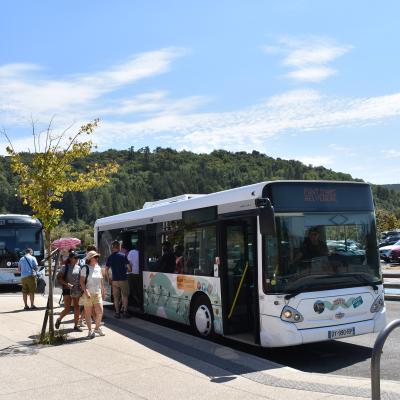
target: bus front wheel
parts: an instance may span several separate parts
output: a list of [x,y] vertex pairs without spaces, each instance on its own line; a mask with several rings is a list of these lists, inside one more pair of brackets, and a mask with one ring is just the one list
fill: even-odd
[[193,330],[196,334],[205,337],[211,337],[213,334],[213,313],[212,308],[210,302],[206,296],[200,296],[195,300],[191,310],[190,319],[190,323]]

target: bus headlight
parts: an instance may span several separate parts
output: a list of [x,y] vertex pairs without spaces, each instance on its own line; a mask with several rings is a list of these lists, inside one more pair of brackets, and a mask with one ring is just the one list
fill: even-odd
[[6,263],[7,267],[11,267],[12,265],[13,264],[9,261]]
[[285,306],[282,311],[281,315],[281,319],[288,322],[293,322],[295,323],[302,322],[304,319],[301,313],[295,309],[289,306]]
[[371,314],[372,313],[376,313],[383,309],[384,305],[384,301],[382,296],[380,294],[375,300],[372,305],[370,309]]

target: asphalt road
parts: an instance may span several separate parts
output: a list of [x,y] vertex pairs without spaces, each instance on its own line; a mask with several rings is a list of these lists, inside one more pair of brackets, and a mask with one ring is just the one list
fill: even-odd
[[[234,342],[225,338],[217,338],[216,341],[227,346],[259,356],[305,372],[326,373],[358,377],[370,377],[370,362],[372,350],[377,334],[369,334],[345,339],[285,348],[273,349],[266,349]],[[384,379],[400,381],[400,328],[394,330],[385,343],[381,360],[381,377]],[[400,318],[400,301],[386,301],[388,322]],[[141,317],[182,331],[190,332],[187,327],[168,321],[148,316]],[[0,286],[0,295],[20,291],[19,287],[7,286]]]
[[[281,349],[262,349],[260,356],[306,372],[325,373],[330,373],[341,375],[360,377],[370,377],[370,366],[372,350],[377,334],[369,334],[338,340],[311,344]],[[381,378],[386,379],[400,381],[400,328],[393,331],[386,341],[381,358]],[[387,318],[388,322],[400,318],[400,301],[386,301],[387,313]]]

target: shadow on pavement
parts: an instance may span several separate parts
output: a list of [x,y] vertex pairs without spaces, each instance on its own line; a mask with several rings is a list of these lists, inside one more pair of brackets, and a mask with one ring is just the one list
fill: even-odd
[[[265,360],[294,368],[304,372],[323,373],[330,373],[344,369],[370,359],[372,352],[371,347],[338,341],[328,341],[284,348],[263,348],[234,341],[223,337],[218,336],[211,342],[247,353]],[[112,317],[112,313],[108,311],[106,326],[141,343],[150,340],[157,344],[167,346],[172,350],[170,354],[162,353],[169,357],[176,358],[176,354],[181,352],[183,359],[187,356],[195,357],[236,374],[243,374],[255,372],[259,369],[248,366],[244,367],[231,361],[223,360],[217,356],[204,353],[197,349],[157,334],[157,329],[149,334],[147,330],[143,331],[138,327],[124,320],[117,320]],[[146,315],[135,315],[136,318],[179,331],[191,335],[191,331],[189,327],[159,318]],[[196,337],[196,340],[201,340],[211,343],[206,339]],[[143,337],[142,342],[138,338]],[[197,369],[195,365],[190,367]],[[276,364],[275,368],[280,367]]]
[[38,353],[38,351],[37,347],[32,346],[29,344],[21,344],[17,345],[13,345],[0,349],[0,357],[11,356],[13,357],[18,356],[25,356],[34,355]]
[[[157,329],[158,324],[154,324],[154,330],[150,330],[133,323],[136,318],[132,318],[132,323],[127,319],[114,319],[111,312],[106,312],[106,327],[137,342],[146,347],[193,369],[205,375],[210,377],[213,382],[218,383],[223,383],[235,379],[235,375],[243,375],[258,372],[262,370],[281,368],[281,366],[263,361],[250,363],[248,359],[241,359],[241,356],[233,351],[229,354],[225,354],[217,351],[213,352],[211,347],[219,347],[217,343],[193,336],[193,345],[179,338],[183,332],[188,334],[189,328],[179,325],[179,329],[174,336],[173,331],[166,330],[165,322],[173,329],[175,324],[168,321],[162,321],[163,329]],[[159,319],[155,317],[141,316],[137,320],[145,320],[151,323]],[[212,367],[224,370],[229,373],[224,374],[213,374]],[[166,334],[163,334],[164,329]]]
[[32,309],[26,310],[22,307],[22,308],[16,310],[12,310],[8,311],[0,312],[0,314],[12,314],[24,312],[34,312],[46,310],[46,307],[37,307],[36,309]]
[[370,359],[372,352],[372,348],[355,344],[337,341],[328,341],[286,348],[272,349],[262,349],[259,355],[265,358],[291,367],[305,372],[322,373],[331,373]]

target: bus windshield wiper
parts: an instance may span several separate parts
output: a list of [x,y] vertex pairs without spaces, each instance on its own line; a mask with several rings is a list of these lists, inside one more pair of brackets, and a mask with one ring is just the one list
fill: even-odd
[[376,283],[372,282],[362,275],[359,274],[355,275],[350,275],[366,285],[372,287],[374,291],[378,291],[378,287]]
[[288,300],[303,292],[308,291],[319,290],[319,288],[316,289],[313,285],[302,285],[300,286],[284,296],[285,300]]

